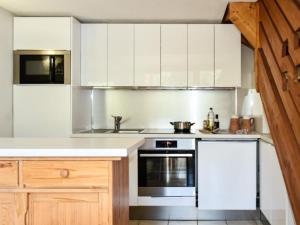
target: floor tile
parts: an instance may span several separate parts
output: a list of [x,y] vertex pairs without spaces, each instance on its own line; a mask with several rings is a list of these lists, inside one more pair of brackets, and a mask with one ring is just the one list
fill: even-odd
[[141,220],[143,221],[139,221],[139,225],[168,225],[168,221],[155,221],[145,220]]
[[226,221],[198,221],[198,225],[226,225]]
[[197,225],[197,221],[169,221],[169,225]]
[[129,225],[138,225],[139,221],[137,220],[130,220],[129,223]]
[[227,221],[227,224],[230,225],[257,225],[256,221]]

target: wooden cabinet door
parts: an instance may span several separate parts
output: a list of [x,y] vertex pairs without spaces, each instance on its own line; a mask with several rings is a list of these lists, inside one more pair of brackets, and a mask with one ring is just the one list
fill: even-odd
[[216,24],[215,27],[215,87],[241,87],[241,35],[239,30],[232,24]]
[[109,24],[108,27],[108,86],[134,86],[134,24]]
[[189,24],[188,27],[188,87],[214,87],[214,24]]
[[27,199],[26,198],[27,194],[21,193],[0,193],[0,224],[3,225],[27,225],[26,221]]
[[104,214],[107,217],[108,213],[102,211],[104,210],[108,210],[101,206],[103,205],[107,207],[106,203],[102,202],[101,194],[97,193],[75,193],[71,194],[67,193],[56,194],[52,193],[46,193],[42,194],[29,194],[29,225],[103,225],[109,224],[109,218],[103,218]]
[[187,87],[187,64],[188,60],[187,51],[188,46],[187,45],[187,24],[162,24],[161,27],[161,86],[166,87]]
[[107,86],[107,28],[108,24],[82,24],[81,27],[81,86]]

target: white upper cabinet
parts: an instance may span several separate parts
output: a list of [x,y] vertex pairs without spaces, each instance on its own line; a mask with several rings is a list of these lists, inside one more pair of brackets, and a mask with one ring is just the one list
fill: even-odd
[[107,86],[108,79],[107,76],[107,62],[108,64],[107,55],[107,24],[82,24],[81,33],[81,86]]
[[134,86],[134,24],[109,24],[108,27],[108,86]]
[[160,86],[160,24],[136,24],[135,27],[135,71],[135,86]]
[[187,46],[187,24],[162,24],[161,27],[161,86],[166,87],[187,87]]
[[188,87],[214,87],[214,25],[204,24],[189,24],[188,27]]
[[71,17],[14,17],[14,50],[71,50]]
[[215,87],[241,87],[241,35],[239,30],[232,24],[216,24],[215,27]]

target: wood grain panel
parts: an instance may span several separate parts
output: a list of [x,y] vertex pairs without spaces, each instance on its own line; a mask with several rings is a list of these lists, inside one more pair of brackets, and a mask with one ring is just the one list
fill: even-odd
[[31,188],[94,188],[99,187],[104,188],[108,187],[109,175],[109,165],[113,162],[103,161],[24,161],[22,170],[23,172],[23,183],[24,187]]
[[83,193],[85,194],[79,193],[75,194],[29,194],[29,225],[88,225],[100,225],[99,220],[101,212],[99,212],[99,198],[97,193]]
[[275,59],[272,53],[272,51],[263,28],[261,28],[260,36],[261,46],[265,53],[267,62],[270,67],[271,72],[273,76],[275,88],[277,88],[280,97],[278,101],[282,99],[282,101],[288,116],[288,120],[286,122],[290,124],[292,129],[296,135],[296,139],[300,147],[300,116],[295,103],[289,92],[283,91],[282,86],[282,76]]
[[300,11],[299,7],[300,3],[297,2],[297,0],[276,0],[283,12],[285,16],[289,22],[292,27],[293,27],[294,31],[299,31],[300,29]]
[[274,0],[262,0],[263,3],[268,10],[268,12],[274,23],[282,42],[288,41],[288,47],[289,53],[294,63],[294,65],[299,65],[300,63],[300,52],[298,48],[299,48],[299,40],[296,33],[294,32],[288,22],[285,18],[280,9],[276,3],[274,5]]
[[[289,89],[294,102],[295,101],[298,112],[300,112],[300,84],[297,79],[297,71],[293,64],[289,55],[285,56],[282,55],[283,47],[284,46],[277,31],[276,30],[271,19],[266,10],[263,4],[261,4],[260,11],[260,20],[263,27],[260,33],[265,32],[266,38],[270,44],[270,49],[271,47],[272,52],[276,59],[276,62],[279,66],[282,75],[282,82],[283,80],[282,89]],[[288,80],[284,75],[286,73]]]
[[26,222],[27,200],[27,194],[19,193],[0,193],[0,224],[3,225],[27,225]]
[[0,161],[0,188],[15,187],[19,186],[18,185],[18,161]]
[[257,44],[256,43],[256,38],[257,28],[256,24],[257,12],[257,4],[255,3],[249,3],[246,2],[242,3],[233,3],[229,4],[225,14],[225,16],[223,20],[224,21],[228,22],[229,21],[235,24],[239,29],[243,35],[243,36],[247,41],[250,45],[250,47],[255,48]]

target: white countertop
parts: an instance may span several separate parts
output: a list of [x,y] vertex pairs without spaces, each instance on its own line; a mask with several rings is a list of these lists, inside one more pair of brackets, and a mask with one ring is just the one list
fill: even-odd
[[151,132],[158,132],[156,133],[148,133],[144,132],[140,133],[130,133],[126,134],[124,133],[120,134],[116,133],[77,133],[72,135],[72,137],[82,137],[80,138],[87,137],[95,137],[93,138],[100,137],[110,137],[108,138],[115,137],[121,137],[132,138],[132,137],[139,138],[137,137],[144,138],[193,138],[220,139],[258,139],[262,136],[258,133],[246,134],[232,134],[226,133],[218,134],[204,133],[198,130],[196,130],[192,133],[187,134],[181,133],[166,133],[166,130],[162,129],[151,129]]
[[0,138],[0,157],[124,157],[128,156],[129,152],[136,149],[144,143],[144,137],[132,137],[130,138]]

